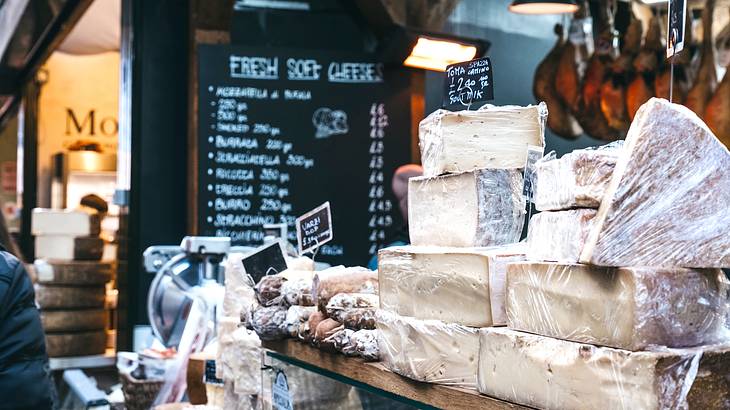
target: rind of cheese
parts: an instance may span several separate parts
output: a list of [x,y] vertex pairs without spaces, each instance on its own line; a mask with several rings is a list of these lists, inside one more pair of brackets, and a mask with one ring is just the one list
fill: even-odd
[[616,163],[621,150],[621,145],[616,142],[593,149],[582,149],[571,152],[558,159],[546,157],[535,164],[536,181],[534,199],[536,209],[540,211],[569,209],[574,208],[598,208],[609,184]]
[[106,351],[107,338],[107,334],[105,330],[98,330],[83,332],[46,334],[46,349],[49,357],[80,356],[102,354]]
[[510,328],[546,336],[603,346],[608,346],[635,351],[645,349],[651,346],[690,347],[730,340],[730,332],[726,326],[726,320],[730,311],[730,284],[722,271],[716,269],[698,270],[679,268],[668,269],[654,268],[605,268],[587,265],[519,262],[509,264],[507,270],[507,315]]
[[476,385],[476,369],[478,361],[479,341],[477,329],[435,320],[420,320],[394,314],[380,309],[376,315],[376,325],[379,332],[378,343],[381,359],[384,366],[393,372],[418,381],[456,386],[474,389]]
[[41,323],[45,332],[65,332],[87,330],[94,330],[105,329],[109,320],[109,313],[103,309],[81,309],[77,310],[44,310],[40,312]]
[[524,260],[524,252],[521,247],[514,245],[491,248],[459,248],[406,246],[381,249],[378,254],[378,266],[380,290],[380,308],[405,316],[410,316],[420,319],[430,319],[476,327],[506,324],[506,315],[504,310],[506,266],[508,262]]
[[712,133],[706,125],[689,109],[662,99],[652,98],[639,109],[628,133],[623,150],[581,256],[581,262],[604,266],[639,266],[672,267],[678,266],[699,268],[730,267],[730,159],[730,152]]
[[410,241],[414,245],[425,246],[482,247],[503,245],[519,241],[524,221],[525,201],[522,195],[523,178],[519,169],[480,169],[462,173],[430,178],[424,177],[410,178],[409,183],[408,208]]
[[527,259],[537,261],[553,261],[567,263],[574,263],[578,261],[596,214],[596,210],[584,208],[580,209],[537,213],[530,220],[527,239],[528,247]]
[[97,236],[100,232],[100,224],[101,220],[98,214],[92,215],[83,211],[67,210],[60,210],[37,208],[33,210],[31,220],[31,231],[34,236],[51,235],[56,235],[76,237],[87,236]]
[[80,260],[97,261],[102,258],[104,246],[104,241],[98,237],[48,236],[44,235],[35,237],[35,255],[37,258],[60,261],[67,261]]
[[478,390],[487,395],[523,405],[550,410],[615,409],[644,409],[651,410],[683,408],[696,409],[726,409],[730,399],[730,344],[690,349],[667,349],[660,351],[633,352],[566,341],[524,333],[505,328],[486,328],[480,330],[480,360],[478,368]]
[[522,168],[526,165],[528,145],[544,147],[544,125],[547,114],[545,102],[535,106],[504,106],[500,107],[487,105],[476,111],[465,111],[453,112],[441,109],[432,113],[419,123],[419,140],[424,176],[431,177],[447,173],[463,172],[481,168]]

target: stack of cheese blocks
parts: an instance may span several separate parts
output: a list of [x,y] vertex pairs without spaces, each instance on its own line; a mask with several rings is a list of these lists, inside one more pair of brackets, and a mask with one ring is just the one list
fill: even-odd
[[730,409],[730,348],[727,323],[730,286],[720,268],[730,266],[730,153],[699,118],[687,108],[658,99],[651,99],[638,111],[624,145],[579,151],[537,164],[536,208],[545,211],[532,217],[528,238],[528,261],[510,264],[507,269],[507,328],[481,330],[478,388],[484,394],[532,407],[554,409],[670,409]]
[[34,264],[36,275],[35,291],[37,303],[41,310],[41,319],[46,335],[46,347],[50,357],[91,355],[104,353],[107,345],[107,331],[110,316],[106,302],[106,284],[113,278],[113,264],[99,262],[103,249],[103,240],[99,238],[100,220],[98,216],[79,211],[63,210],[35,209],[32,215],[31,226],[36,242],[36,260]]
[[380,356],[384,365],[392,371],[415,380],[475,389],[479,349],[479,328],[506,324],[504,301],[506,262],[524,260],[524,249],[518,245],[525,217],[525,200],[523,196],[523,169],[526,163],[528,146],[544,147],[545,103],[538,106],[521,107],[511,106],[501,107],[487,106],[475,111],[451,112],[439,109],[420,123],[419,134],[424,176],[409,180],[409,231],[412,245],[382,249],[379,253],[380,308],[376,315]]

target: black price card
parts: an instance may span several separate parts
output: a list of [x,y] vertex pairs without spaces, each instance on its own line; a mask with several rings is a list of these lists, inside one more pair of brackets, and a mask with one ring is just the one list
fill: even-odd
[[215,360],[205,360],[204,379],[204,383],[208,384],[219,385],[223,386],[224,381],[216,377],[216,364]]
[[288,268],[279,241],[276,242],[263,246],[257,249],[251,254],[242,259],[242,263],[247,274],[251,276],[256,284],[264,276],[280,273]]
[[452,110],[468,108],[477,108],[484,102],[489,101],[494,99],[493,80],[493,69],[489,57],[454,64],[447,66],[445,74],[443,107]]
[[667,48],[667,57],[669,58],[682,51],[684,47],[685,37],[687,5],[687,0],[669,0],[668,13]]
[[296,227],[299,253],[302,254],[313,250],[323,244],[333,239],[331,208],[329,201],[296,219]]

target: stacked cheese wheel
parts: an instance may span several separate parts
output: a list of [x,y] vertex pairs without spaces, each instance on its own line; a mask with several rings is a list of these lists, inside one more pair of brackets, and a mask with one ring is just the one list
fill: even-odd
[[506,324],[504,301],[506,263],[524,260],[524,248],[518,244],[523,230],[526,202],[523,193],[524,170],[530,145],[540,152],[544,145],[543,129],[547,113],[544,102],[537,106],[486,106],[476,111],[453,112],[438,110],[422,121],[419,128],[419,135],[424,176],[409,180],[409,231],[412,245],[379,250],[380,309],[376,317],[382,361],[391,371],[416,380],[476,389],[479,352],[479,328]]
[[36,276],[35,290],[37,303],[41,311],[41,319],[46,335],[46,347],[50,357],[91,355],[104,353],[107,345],[107,329],[109,321],[109,312],[105,309],[106,291],[105,285],[112,278],[112,265],[108,263],[88,262],[49,262],[38,259],[34,265]]
[[578,150],[559,159],[547,158],[537,164],[536,208],[544,212],[533,216],[528,233],[528,261],[507,265],[507,327],[480,330],[480,359],[477,387],[482,393],[532,407],[553,409],[622,408],[661,409],[668,408],[725,409],[730,401],[730,339],[727,326],[730,283],[719,268],[730,266],[730,154],[697,116],[684,107],[654,98],[639,109],[623,146],[609,146],[593,150]]

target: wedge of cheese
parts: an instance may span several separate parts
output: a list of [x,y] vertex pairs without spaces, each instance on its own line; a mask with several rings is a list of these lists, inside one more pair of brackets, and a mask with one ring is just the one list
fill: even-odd
[[577,208],[598,208],[611,179],[613,171],[622,147],[621,140],[613,143],[596,148],[582,149],[571,152],[558,159],[546,157],[535,164],[536,182],[534,196],[534,201],[536,209],[541,211]]
[[459,248],[406,246],[381,249],[378,254],[378,265],[380,292],[380,308],[405,316],[410,316],[420,319],[431,319],[475,327],[481,327],[506,324],[505,299],[506,267],[508,262],[525,260],[523,247],[515,245],[493,248]]
[[408,208],[410,241],[413,245],[424,246],[482,247],[514,243],[519,241],[524,222],[525,202],[522,195],[523,179],[520,171],[516,169],[481,169],[462,173],[429,178],[425,177],[410,178],[409,183]]
[[578,209],[549,212],[542,212],[534,215],[530,221],[527,240],[528,246],[527,259],[537,261],[555,261],[567,263],[574,263],[578,261],[596,213],[595,209],[582,208]]
[[478,330],[456,324],[450,324],[435,320],[421,320],[397,315],[380,309],[376,315],[376,326],[379,331],[378,342],[382,364],[393,372],[418,381],[456,386],[474,389],[476,385],[476,375],[479,346]]
[[701,410],[714,409],[726,409],[730,399],[730,345],[724,345],[690,349],[669,349],[653,352],[633,352],[566,341],[524,333],[505,328],[486,328],[480,330],[480,361],[478,369],[478,390],[487,395],[523,405],[550,410],[615,409],[642,409],[651,410],[685,408]]
[[37,208],[33,210],[31,220],[31,231],[34,236],[43,235],[85,236],[97,236],[100,232],[100,224],[101,218],[97,215],[91,215],[85,212],[72,210],[61,210]]
[[419,129],[419,139],[424,176],[430,177],[448,173],[462,172],[482,168],[525,168],[528,145],[544,147],[544,123],[547,117],[547,109],[545,103],[541,103],[537,106],[504,106],[500,107],[487,105],[475,111],[466,110],[457,112],[439,109],[420,122]]
[[718,269],[696,270],[677,268],[670,269],[652,268],[604,268],[587,265],[519,262],[508,265],[507,308],[508,324],[510,328],[557,338],[636,351],[655,345],[674,347],[688,347],[730,340],[730,332],[725,325],[729,310],[730,284],[724,274]]
[[611,182],[602,202],[581,257],[581,262],[604,266],[644,266],[667,267],[679,266],[700,268],[730,267],[730,152],[712,133],[704,123],[689,109],[662,99],[652,98],[639,109],[628,133],[622,154],[617,162]]

